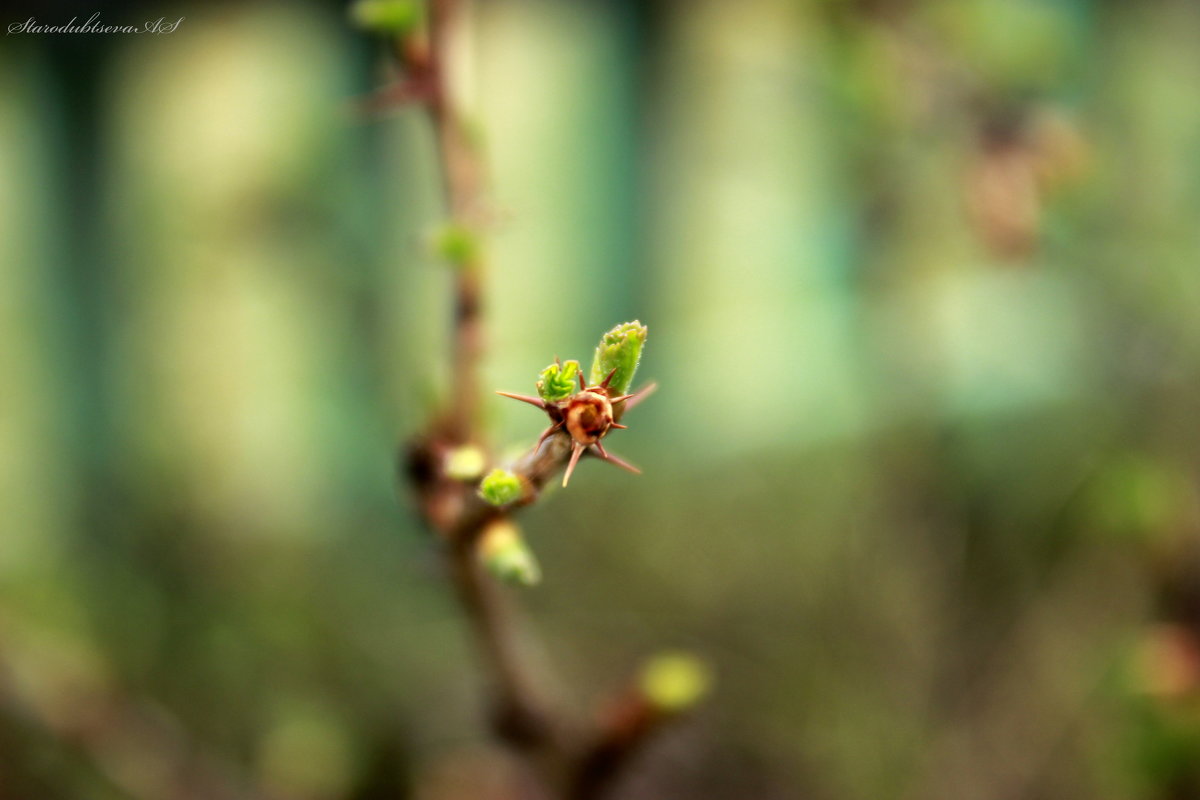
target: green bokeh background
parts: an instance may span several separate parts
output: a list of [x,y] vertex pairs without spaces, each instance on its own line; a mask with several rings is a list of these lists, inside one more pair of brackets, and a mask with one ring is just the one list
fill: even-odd
[[[473,5],[464,95],[487,157],[494,219],[488,242],[486,386],[531,394],[539,370],[556,356],[588,361],[600,332],[634,317],[651,326],[639,378],[661,384],[609,446],[646,470],[641,479],[592,463],[521,519],[545,580],[518,598],[529,611],[530,657],[548,689],[583,714],[658,650],[688,649],[711,662],[718,682],[708,703],[649,749],[618,793],[629,798],[1186,800],[1200,795],[1200,265],[1200,7],[1183,0],[769,0],[662,2],[487,0]],[[485,734],[478,666],[436,554],[392,476],[397,445],[419,430],[445,390],[450,275],[427,246],[443,217],[431,131],[419,110],[356,121],[348,101],[381,82],[382,45],[354,31],[338,4],[104,5],[105,22],[186,17],[170,36],[5,36],[0,47],[0,798],[178,798],[191,779],[164,768],[163,747],[272,798],[513,798],[511,761]],[[543,426],[533,410],[495,398],[485,405],[496,443],[521,449]],[[47,25],[93,12],[68,3],[35,11]]]

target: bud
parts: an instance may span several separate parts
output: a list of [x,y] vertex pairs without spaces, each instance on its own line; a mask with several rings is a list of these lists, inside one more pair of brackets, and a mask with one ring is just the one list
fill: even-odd
[[647,701],[660,712],[670,714],[682,712],[696,705],[708,692],[712,683],[711,669],[701,660],[687,653],[676,652],[659,654],[651,659],[643,666],[639,679],[639,686]]
[[515,474],[507,470],[495,468],[480,483],[479,492],[480,496],[489,503],[495,506],[504,506],[521,498],[523,494],[521,479]]
[[477,234],[462,224],[454,223],[448,223],[436,231],[431,237],[431,246],[436,255],[458,268],[466,268],[477,262],[480,256],[480,244]]
[[523,586],[532,586],[540,582],[541,577],[540,568],[533,554],[524,541],[517,527],[507,520],[498,520],[491,523],[483,532],[478,543],[478,555],[485,567],[496,577],[501,580]]
[[349,9],[350,18],[354,25],[368,32],[395,35],[403,35],[411,32],[417,28],[421,21],[421,5],[415,0],[357,0]]
[[546,402],[558,402],[566,399],[577,391],[577,376],[580,370],[579,361],[570,360],[564,363],[555,362],[547,367],[540,373],[541,377],[537,384],[537,390],[540,397]]
[[590,373],[589,385],[597,385],[604,381],[607,376],[615,370],[608,386],[611,395],[623,395],[628,391],[639,363],[641,354],[649,329],[636,320],[632,322],[621,324],[604,334],[596,350]]
[[481,448],[471,445],[467,445],[450,450],[446,455],[444,463],[444,473],[455,480],[470,481],[478,479],[482,474],[486,466],[486,456]]

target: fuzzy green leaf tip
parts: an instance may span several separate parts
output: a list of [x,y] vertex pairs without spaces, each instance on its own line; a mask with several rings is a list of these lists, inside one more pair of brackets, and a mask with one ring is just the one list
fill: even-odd
[[479,557],[486,568],[496,577],[507,582],[523,586],[532,586],[540,582],[541,572],[537,560],[524,541],[518,529],[512,523],[505,520],[499,520],[491,524],[482,534],[478,546]]
[[421,5],[415,0],[358,0],[350,6],[349,13],[351,21],[359,28],[374,33],[400,35],[410,33],[418,27],[423,19]]
[[648,327],[635,320],[615,327],[603,336],[596,350],[590,373],[589,385],[600,384],[614,369],[616,370],[609,384],[610,392],[615,395],[627,393],[634,377],[648,333]]
[[507,470],[495,468],[480,482],[479,494],[489,503],[495,506],[504,506],[521,498],[523,491],[521,481],[517,475]]
[[570,360],[563,363],[553,363],[540,372],[540,379],[537,383],[537,390],[540,397],[547,402],[558,402],[571,396],[577,390],[577,376],[581,368],[579,362],[574,360]]

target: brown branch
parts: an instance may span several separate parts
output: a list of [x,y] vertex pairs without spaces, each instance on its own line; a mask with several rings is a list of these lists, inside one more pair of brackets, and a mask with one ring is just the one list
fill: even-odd
[[601,718],[591,741],[581,750],[573,767],[568,796],[572,800],[595,800],[606,794],[624,769],[636,756],[670,717],[648,699],[638,686],[629,688],[613,702]]
[[369,118],[389,109],[420,103],[428,102],[431,96],[431,88],[426,81],[414,78],[395,82],[374,91],[354,101],[351,107],[352,116],[359,118]]
[[[535,501],[546,484],[565,468],[572,451],[570,435],[560,432],[543,438],[512,466],[526,491],[521,501],[508,509],[495,508],[477,495],[474,485],[448,476],[443,465],[454,448],[481,442],[478,420],[481,398],[479,368],[484,338],[482,323],[482,277],[484,266],[479,247],[473,247],[469,261],[455,265],[452,346],[452,382],[448,406],[406,453],[408,478],[416,491],[419,510],[426,524],[444,540],[448,573],[468,619],[491,686],[491,724],[499,737],[523,753],[549,793],[561,797],[597,798],[656,725],[646,723],[632,735],[627,716],[609,716],[584,735],[541,696],[520,657],[519,638],[500,588],[482,568],[475,547],[488,525]],[[477,235],[483,219],[484,178],[481,160],[469,135],[449,77],[461,10],[460,0],[431,0],[428,49],[417,48],[420,58],[410,58],[415,49],[399,42],[397,52],[408,74],[403,81],[370,97],[363,106],[373,112],[390,103],[424,103],[435,132],[446,204],[452,223]],[[617,416],[637,401],[617,405]]]
[[[449,78],[449,60],[456,37],[460,35],[457,25],[461,17],[459,0],[432,0],[431,7],[430,44],[427,63],[431,89],[428,107],[435,130],[442,167],[445,196],[452,220],[467,229],[475,228],[483,193],[483,169],[475,148],[466,133],[464,120],[454,95],[454,87]],[[455,277],[455,297],[452,372],[453,381],[448,421],[450,435],[462,443],[474,437],[481,394],[478,375],[483,340],[482,321],[481,275],[483,268],[476,248],[473,263],[459,264]]]
[[[499,737],[530,754],[543,777],[550,780],[554,762],[564,762],[568,749],[566,728],[537,693],[520,659],[516,631],[498,587],[482,572],[474,547],[484,527],[502,513],[477,498],[473,487],[444,474],[445,456],[456,447],[479,441],[478,412],[481,394],[478,374],[483,342],[481,284],[484,265],[476,247],[469,262],[455,266],[450,402],[408,454],[409,477],[417,491],[420,511],[427,524],[444,539],[448,573],[467,616],[490,681],[493,697],[492,724]],[[429,47],[423,59],[411,65],[406,85],[423,87],[421,92],[397,92],[404,101],[423,100],[435,132],[446,203],[453,224],[477,232],[483,195],[483,170],[474,145],[470,140],[449,79],[450,57],[457,35],[460,6],[455,0],[432,0],[430,11]]]

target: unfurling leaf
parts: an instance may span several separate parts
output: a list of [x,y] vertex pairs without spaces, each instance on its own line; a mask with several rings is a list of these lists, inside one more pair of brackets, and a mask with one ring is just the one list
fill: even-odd
[[581,368],[579,362],[574,360],[570,360],[564,363],[554,363],[542,370],[540,379],[537,383],[538,395],[547,402],[556,402],[564,400],[574,394],[577,388],[577,376]]
[[478,545],[478,554],[483,564],[493,575],[502,580],[524,586],[531,586],[537,584],[541,578],[540,568],[533,554],[524,541],[517,527],[507,520],[498,520],[491,523],[482,533]]
[[610,394],[619,395],[627,393],[632,382],[639,362],[648,331],[647,327],[635,320],[615,327],[603,336],[596,350],[590,373],[589,385],[598,385],[612,372],[613,376],[608,385]]

